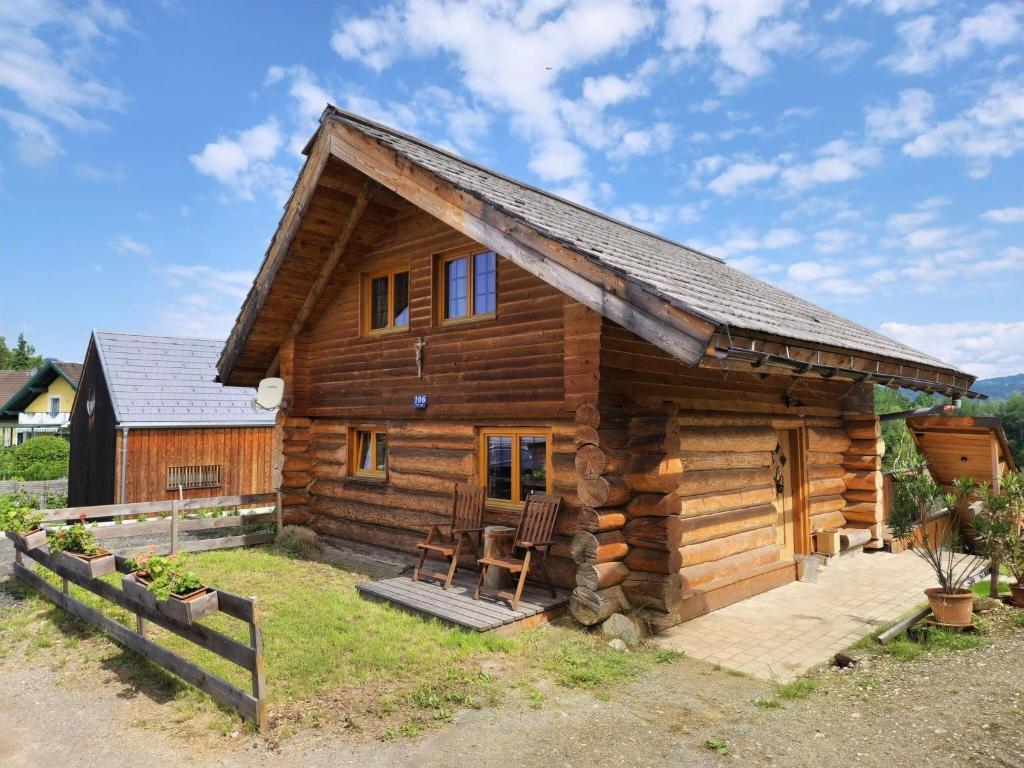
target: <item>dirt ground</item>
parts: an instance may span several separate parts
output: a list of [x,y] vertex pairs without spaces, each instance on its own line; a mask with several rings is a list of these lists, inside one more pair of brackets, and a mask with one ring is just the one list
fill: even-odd
[[[817,688],[802,700],[781,700],[771,709],[754,702],[777,693],[771,684],[732,674],[686,658],[600,694],[546,687],[539,703],[515,692],[498,708],[463,712],[452,724],[415,738],[397,737],[394,741],[356,744],[342,731],[308,730],[274,745],[244,732],[201,743],[137,724],[159,719],[162,706],[121,680],[113,669],[100,680],[68,679],[46,667],[29,667],[10,662],[0,665],[0,763],[10,768],[25,766],[104,766],[125,762],[171,766],[478,766],[698,766],[743,765],[766,766],[856,765],[861,766],[1024,766],[1024,628],[1010,626],[1011,609],[1003,609],[991,622],[990,643],[970,651],[928,651],[911,662],[870,654],[848,671],[822,670],[811,677]],[[709,739],[723,754],[710,749]]]

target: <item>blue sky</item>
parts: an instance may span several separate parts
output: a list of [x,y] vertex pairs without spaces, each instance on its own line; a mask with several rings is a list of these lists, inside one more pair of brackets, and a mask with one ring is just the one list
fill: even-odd
[[327,100],[454,149],[462,155],[725,258],[744,269],[985,377],[1024,371],[1024,3],[851,0],[822,3],[752,0],[457,2],[398,0],[383,3],[89,2],[6,0],[0,6],[0,333],[12,337],[23,330],[45,355],[81,360],[90,328],[216,337],[226,336],[277,223],[307,141]]

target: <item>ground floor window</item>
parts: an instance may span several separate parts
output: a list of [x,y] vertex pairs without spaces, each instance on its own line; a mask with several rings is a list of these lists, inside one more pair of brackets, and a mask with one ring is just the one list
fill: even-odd
[[516,504],[525,500],[530,492],[550,492],[550,458],[550,434],[547,430],[494,428],[481,431],[481,474],[487,500],[495,502]]
[[352,469],[351,474],[357,476],[385,478],[387,471],[387,460],[388,448],[386,432],[382,429],[355,429],[352,434]]

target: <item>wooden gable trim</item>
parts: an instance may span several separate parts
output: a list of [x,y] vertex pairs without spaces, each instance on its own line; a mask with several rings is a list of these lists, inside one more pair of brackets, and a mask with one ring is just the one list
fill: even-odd
[[698,365],[717,324],[675,308],[637,284],[545,237],[506,214],[457,188],[358,131],[338,122],[325,123],[325,135],[329,135],[331,154],[458,231],[507,258],[521,268],[611,320],[620,324],[690,366]]
[[312,149],[300,173],[273,238],[267,250],[262,266],[244,302],[217,364],[219,381],[226,384],[252,328],[263,307],[272,285],[297,231],[330,155],[328,141],[321,140],[323,132],[322,127],[312,141]]

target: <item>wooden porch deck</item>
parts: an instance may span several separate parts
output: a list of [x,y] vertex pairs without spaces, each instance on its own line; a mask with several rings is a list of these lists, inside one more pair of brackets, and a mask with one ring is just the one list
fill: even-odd
[[429,580],[413,581],[409,575],[388,578],[356,585],[360,594],[370,599],[385,601],[416,614],[435,617],[445,622],[475,631],[508,634],[537,625],[561,616],[565,611],[569,598],[568,591],[556,589],[556,597],[552,598],[545,588],[527,584],[517,610],[513,611],[505,601],[485,596],[478,600],[473,599],[478,574],[474,571],[459,571],[448,591],[444,590],[439,583]]

